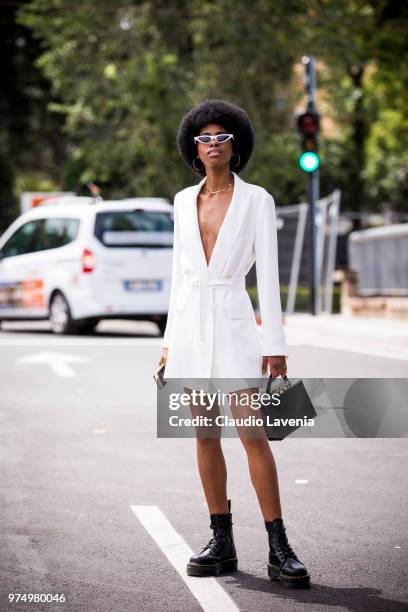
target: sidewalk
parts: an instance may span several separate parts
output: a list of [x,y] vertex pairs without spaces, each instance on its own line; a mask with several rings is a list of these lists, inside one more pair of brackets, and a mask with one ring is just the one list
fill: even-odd
[[284,327],[287,340],[290,345],[306,345],[347,351],[384,357],[388,358],[408,361],[408,326],[406,322],[397,320],[390,320],[367,317],[353,317],[342,315],[328,315],[324,314],[316,316],[303,313],[284,316],[285,325]]

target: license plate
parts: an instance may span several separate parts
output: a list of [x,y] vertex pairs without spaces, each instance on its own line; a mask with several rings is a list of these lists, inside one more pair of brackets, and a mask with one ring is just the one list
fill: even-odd
[[128,280],[124,281],[124,286],[126,290],[131,291],[161,291],[163,282],[162,280],[144,280]]

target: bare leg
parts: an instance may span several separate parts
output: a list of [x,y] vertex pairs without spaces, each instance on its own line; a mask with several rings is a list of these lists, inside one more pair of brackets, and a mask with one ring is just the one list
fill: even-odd
[[[219,427],[209,428],[207,436],[205,427],[196,428],[196,444],[197,460],[200,477],[210,514],[223,513],[228,513],[227,492],[227,469],[221,445],[221,432]],[[214,419],[219,412],[218,406],[210,411],[206,411],[204,407],[190,405],[192,416],[205,415],[210,416]],[[191,393],[190,389],[184,388],[185,393]]]
[[[253,427],[249,428],[237,426],[238,434],[246,450],[251,480],[256,492],[264,520],[271,521],[276,518],[282,518],[277,471],[275,462],[265,431],[262,427],[257,428]],[[234,418],[243,418],[250,415],[258,416],[259,412],[254,410],[249,406],[240,404],[238,399],[232,393],[230,405],[232,414]],[[260,391],[257,389],[245,389],[237,392],[237,394],[247,393],[251,395]]]

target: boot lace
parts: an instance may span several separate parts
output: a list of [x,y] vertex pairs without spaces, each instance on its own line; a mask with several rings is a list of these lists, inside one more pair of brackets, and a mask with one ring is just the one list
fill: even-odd
[[207,548],[211,549],[214,554],[217,554],[221,549],[225,543],[227,539],[228,535],[225,530],[218,530],[214,532],[214,536],[209,541],[207,545],[205,545],[200,553],[207,549]]
[[284,563],[288,557],[294,558],[295,560],[300,561],[290,545],[287,539],[286,533],[284,531],[273,534],[272,541],[272,546],[274,550],[279,558]]

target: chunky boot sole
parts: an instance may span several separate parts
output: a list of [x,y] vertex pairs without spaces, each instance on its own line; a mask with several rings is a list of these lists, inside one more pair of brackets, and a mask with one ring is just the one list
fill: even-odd
[[238,567],[238,562],[237,558],[233,558],[229,559],[223,560],[215,564],[208,564],[208,565],[191,562],[188,563],[187,568],[187,574],[193,576],[216,576],[224,572],[237,571]]
[[271,580],[279,580],[282,585],[288,588],[298,589],[306,588],[310,588],[310,577],[308,574],[301,576],[289,576],[282,573],[279,567],[272,565],[268,562],[268,574]]

